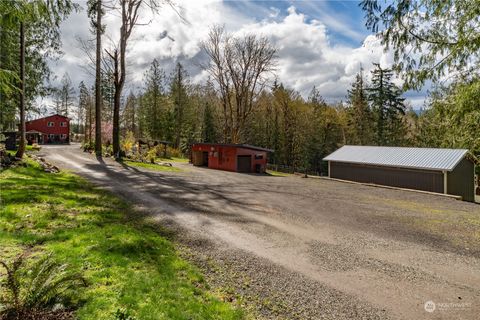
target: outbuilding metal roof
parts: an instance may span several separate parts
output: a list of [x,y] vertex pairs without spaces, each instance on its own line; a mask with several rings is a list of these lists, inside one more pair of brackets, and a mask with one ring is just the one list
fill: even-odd
[[234,144],[214,143],[194,143],[194,145],[201,145],[217,147],[231,147],[249,149],[259,151],[270,152],[274,152],[274,150],[266,148],[260,147],[255,146],[247,144]]
[[418,169],[431,170],[452,171],[456,166],[466,155],[469,150],[463,149],[422,148],[399,147],[363,146],[354,146],[346,145],[337,150],[322,160],[329,161],[372,165],[381,166],[398,167]]

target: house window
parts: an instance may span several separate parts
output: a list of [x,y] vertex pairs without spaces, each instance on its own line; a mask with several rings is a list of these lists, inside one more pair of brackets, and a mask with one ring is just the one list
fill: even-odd
[[66,134],[62,134],[61,137],[62,139],[66,139],[67,137],[67,135]]
[[60,127],[66,127],[67,126],[66,122],[60,122]]
[[49,134],[49,137],[50,139],[54,139],[55,135],[53,134]]
[[54,127],[54,122],[48,122],[47,125],[49,127]]

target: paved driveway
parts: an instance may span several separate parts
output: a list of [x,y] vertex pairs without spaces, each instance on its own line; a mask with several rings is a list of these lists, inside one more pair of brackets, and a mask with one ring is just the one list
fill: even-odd
[[[480,206],[443,197],[357,185],[320,179],[239,174],[193,167],[187,164],[178,164],[184,171],[179,173],[156,172],[123,166],[108,159],[101,160],[80,151],[79,145],[65,146],[44,146],[41,152],[47,159],[63,168],[75,171],[93,182],[129,200],[150,219],[168,227],[196,264],[206,272],[209,282],[230,300],[239,299],[259,317],[270,318],[330,319],[477,319],[480,312]],[[427,300],[436,303],[434,312],[424,311]]]

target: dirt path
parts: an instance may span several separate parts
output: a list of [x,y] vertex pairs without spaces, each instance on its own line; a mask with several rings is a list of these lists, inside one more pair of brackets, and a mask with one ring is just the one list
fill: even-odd
[[[423,214],[449,215],[447,221],[455,229],[455,215],[472,219],[480,216],[480,206],[441,197],[322,180],[238,174],[192,167],[186,164],[178,164],[186,170],[180,173],[154,172],[123,166],[108,159],[98,161],[94,156],[81,152],[78,145],[43,147],[42,152],[46,158],[61,167],[75,171],[95,183],[129,200],[160,223],[182,234],[181,239],[194,261],[207,272],[208,279],[217,287],[232,286],[228,295],[241,298],[260,316],[267,318],[332,319],[477,319],[480,312],[480,268],[479,249],[466,245],[457,245],[450,237],[409,227],[408,219],[415,220]],[[436,310],[426,313],[424,306],[427,301],[436,302]],[[472,222],[472,232],[480,237],[479,219]]]

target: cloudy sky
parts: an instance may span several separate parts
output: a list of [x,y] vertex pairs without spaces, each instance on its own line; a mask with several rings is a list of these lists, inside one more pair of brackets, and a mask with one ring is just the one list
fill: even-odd
[[[169,72],[176,61],[182,62],[186,67],[194,83],[206,80],[206,73],[198,66],[205,61],[205,56],[200,47],[200,43],[206,36],[211,26],[215,24],[224,25],[229,32],[237,34],[253,33],[268,37],[278,49],[278,65],[276,73],[281,82],[307,96],[314,85],[318,88],[323,97],[330,102],[345,100],[347,90],[361,66],[368,72],[372,67],[372,63],[379,63],[384,67],[392,64],[392,55],[384,52],[376,37],[365,28],[363,14],[356,1],[225,1],[203,0],[177,0],[176,11],[166,5],[157,16],[146,10],[141,13],[144,25],[136,27],[130,43],[127,58],[129,66],[128,82],[126,90],[139,90],[144,72],[154,58],[158,59],[162,67]],[[84,10],[70,16],[62,25],[63,56],[57,61],[52,63],[52,68],[59,79],[67,71],[75,87],[82,80],[89,84],[93,84],[93,77],[85,70],[88,60],[79,45],[78,38],[93,39],[89,31],[89,22],[85,9],[86,1],[79,1]],[[111,13],[104,17],[107,25],[107,35],[104,41],[107,48],[111,39],[118,39],[119,14]],[[407,92],[406,97],[415,108],[421,107],[425,96],[425,92]]]

